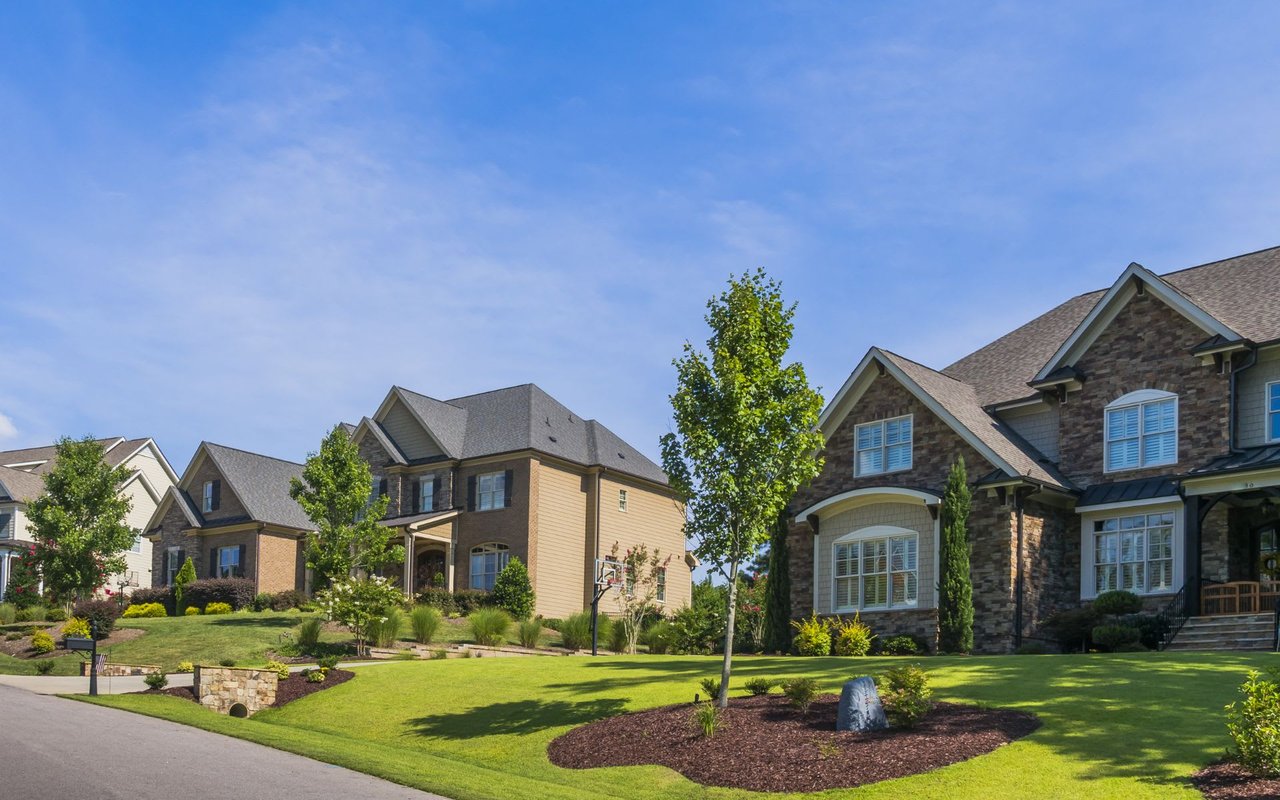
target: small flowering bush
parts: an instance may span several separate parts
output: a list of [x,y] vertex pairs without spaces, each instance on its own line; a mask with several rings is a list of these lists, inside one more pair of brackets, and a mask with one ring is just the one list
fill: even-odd
[[3,600],[19,609],[23,609],[43,603],[39,590],[40,577],[34,545],[31,545],[24,553],[11,563],[11,571],[4,595]]
[[357,655],[368,656],[368,634],[371,624],[383,622],[392,608],[398,609],[403,600],[401,590],[387,579],[379,576],[335,580],[328,588],[317,595],[318,606],[329,618],[348,628],[355,635]]
[[39,654],[44,654],[53,652],[55,648],[55,644],[51,635],[44,631],[37,631],[32,637],[32,650]]
[[87,620],[75,617],[71,617],[61,629],[61,633],[64,638],[71,637],[88,638],[90,634],[89,624]]

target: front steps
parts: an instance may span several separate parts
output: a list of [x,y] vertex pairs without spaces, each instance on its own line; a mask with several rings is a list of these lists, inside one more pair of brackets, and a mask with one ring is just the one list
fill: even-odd
[[1272,613],[1224,616],[1198,617],[1188,618],[1171,642],[1163,649],[1170,651],[1270,651],[1274,642],[1274,617]]

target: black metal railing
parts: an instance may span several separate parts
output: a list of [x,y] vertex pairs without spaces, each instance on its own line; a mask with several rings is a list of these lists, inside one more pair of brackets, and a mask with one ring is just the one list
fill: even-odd
[[1164,632],[1161,639],[1159,650],[1163,650],[1167,648],[1188,618],[1186,611],[1186,588],[1185,583],[1167,604],[1160,614],[1164,622]]
[[1280,652],[1280,598],[1278,598],[1275,603],[1272,628],[1273,632],[1273,644],[1272,648],[1273,652]]

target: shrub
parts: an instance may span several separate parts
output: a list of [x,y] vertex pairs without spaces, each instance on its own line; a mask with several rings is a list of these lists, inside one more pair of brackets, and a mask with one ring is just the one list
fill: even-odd
[[223,667],[231,668],[236,666],[236,660],[232,658],[224,658],[219,661],[219,665]]
[[1042,642],[1033,640],[1022,643],[1016,650],[1015,653],[1021,655],[1040,655],[1048,653],[1048,647]]
[[1139,644],[1140,632],[1136,627],[1116,624],[1097,625],[1092,632],[1092,640],[1097,646],[1114,651],[1122,647]]
[[710,654],[722,650],[725,625],[725,613],[727,605],[727,586],[712,585],[709,579],[693,585],[691,604],[677,611],[670,619],[674,632],[671,651],[683,654]]
[[34,662],[34,669],[38,675],[48,675],[56,666],[56,662],[51,659],[42,659]]
[[1142,601],[1137,595],[1131,592],[1122,590],[1112,590],[1100,594],[1092,601],[1092,607],[1098,614],[1107,615],[1118,615],[1135,614],[1142,611]]
[[748,692],[754,696],[759,696],[768,694],[773,687],[779,685],[779,680],[767,678],[753,678],[746,681],[744,685]]
[[561,624],[560,631],[563,647],[572,650],[582,650],[591,647],[592,614],[588,611],[583,611],[567,617]]
[[869,626],[862,622],[859,614],[855,613],[853,618],[833,622],[831,626],[834,634],[834,651],[836,656],[865,656],[870,652],[872,641],[874,637]]
[[441,648],[432,651],[430,655],[430,660],[442,660],[448,658],[448,650]]
[[518,638],[523,647],[534,649],[539,647],[543,635],[541,618],[534,618],[520,621],[517,627]]
[[811,614],[811,618],[793,621],[792,626],[798,631],[793,641],[797,654],[801,656],[828,656],[831,651],[831,636],[829,626],[823,621],[818,619],[815,614]]
[[326,670],[335,669],[340,661],[337,655],[329,655],[323,656],[317,659],[317,666],[322,669]]
[[672,647],[675,634],[674,627],[667,620],[660,620],[654,624],[643,634],[642,641],[647,645],[649,653],[657,655],[666,654]]
[[88,621],[77,617],[72,617],[62,626],[61,633],[64,638],[71,637],[87,638],[91,635]]
[[497,608],[483,608],[472,612],[468,618],[473,638],[476,643],[485,646],[497,646],[504,642],[508,631],[511,625],[511,619],[504,610]]
[[16,615],[18,610],[15,605],[8,603],[0,603],[0,625],[7,625],[16,622]]
[[16,612],[15,619],[19,622],[42,622],[47,620],[48,609],[43,605],[32,605],[25,608],[21,608]]
[[183,597],[183,604],[204,607],[211,603],[225,603],[235,610],[252,606],[255,595],[255,585],[253,580],[244,578],[211,578],[207,579],[194,580],[185,587]]
[[1243,697],[1227,706],[1227,728],[1235,748],[1235,756],[1242,765],[1262,776],[1280,776],[1280,684],[1274,671],[1267,676],[1257,671],[1250,671],[1245,682],[1238,688]]
[[883,640],[880,644],[880,652],[887,655],[920,655],[924,650],[916,639],[908,635],[898,635]]
[[220,615],[232,613],[233,609],[231,604],[223,602],[211,602],[205,605],[204,610],[204,615]]
[[19,631],[12,631],[5,634],[5,641],[11,641],[23,638],[24,634]]
[[91,629],[95,630],[97,639],[103,639],[109,636],[120,613],[117,604],[111,601],[90,599],[81,601],[74,605],[73,616],[89,621]]
[[299,651],[305,654],[310,654],[315,652],[319,644],[324,622],[320,617],[314,617],[303,621],[297,629],[296,640]]
[[414,641],[420,644],[429,644],[435,636],[442,622],[441,612],[436,608],[428,606],[419,606],[414,608],[410,616],[410,620]]
[[36,631],[32,637],[32,643],[31,647],[37,654],[44,654],[53,652],[55,648],[55,644],[51,635],[44,631]]
[[700,682],[700,686],[702,691],[708,698],[713,699],[719,697],[720,679],[719,675],[711,677],[704,677]]
[[189,673],[194,672],[194,664],[190,661],[180,661],[176,671],[180,673]]
[[156,672],[144,676],[144,682],[150,689],[158,691],[164,689],[168,684],[168,680],[167,675],[163,672]]
[[806,714],[813,701],[818,695],[818,686],[816,680],[808,677],[799,677],[784,681],[781,685],[784,693],[788,698],[791,705]]
[[270,596],[269,607],[275,611],[286,611],[300,608],[309,601],[303,592],[296,590],[283,590]]
[[1044,633],[1050,638],[1056,641],[1063,652],[1080,652],[1088,648],[1092,632],[1100,620],[1100,614],[1092,607],[1085,607],[1060,611],[1047,617],[1042,625]]
[[254,612],[268,611],[271,607],[272,594],[265,592],[260,592],[254,596],[251,606]]
[[704,738],[711,738],[722,727],[723,721],[721,715],[721,709],[713,702],[710,701],[696,704],[692,715],[693,724],[701,733]]
[[63,622],[67,620],[68,616],[64,608],[57,606],[49,607],[46,614],[46,621],[53,622]]
[[141,587],[133,590],[128,599],[131,604],[161,603],[169,613],[173,613],[173,596],[169,587]]
[[184,616],[196,616],[201,614],[201,609],[196,606],[188,606],[184,612]]
[[1162,614],[1135,614],[1120,618],[1120,624],[1131,626],[1139,630],[1139,640],[1145,648],[1154,650],[1159,648],[1170,628],[1167,618]]
[[125,618],[157,618],[166,617],[167,613],[163,604],[159,603],[145,603],[141,604],[133,604],[126,608],[122,616]]
[[603,627],[605,620],[602,616],[600,634],[606,638],[608,649],[616,653],[626,653],[628,649],[628,641],[626,627],[622,619],[609,619],[607,629]]
[[304,671],[305,680],[309,683],[316,683],[323,682],[326,677],[325,671],[318,669]]
[[931,707],[932,690],[929,686],[927,673],[917,665],[904,665],[887,670],[881,678],[881,696],[887,716],[894,725],[908,728],[912,727],[927,714]]
[[384,616],[373,620],[368,626],[366,632],[368,640],[378,647],[383,648],[393,647],[399,636],[403,625],[403,616],[399,608],[391,607],[385,611]]
[[520,620],[526,619],[532,615],[535,603],[535,597],[527,569],[520,559],[513,556],[495,579],[492,595],[494,604],[505,611],[514,619]]
[[418,604],[438,608],[444,615],[467,615],[471,612],[494,604],[494,599],[491,593],[480,590],[461,590],[453,592],[439,588],[427,588],[418,592],[416,599]]
[[284,680],[288,678],[290,674],[288,665],[279,661],[271,660],[266,663],[264,669],[268,671],[275,671],[279,680]]

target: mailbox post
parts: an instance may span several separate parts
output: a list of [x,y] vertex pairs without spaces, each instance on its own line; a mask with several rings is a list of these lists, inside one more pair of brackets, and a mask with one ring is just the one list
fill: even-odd
[[97,626],[95,620],[90,620],[90,637],[86,639],[81,637],[66,637],[65,642],[67,649],[73,651],[90,652],[89,696],[97,696],[97,677],[98,663],[96,647],[96,631]]

